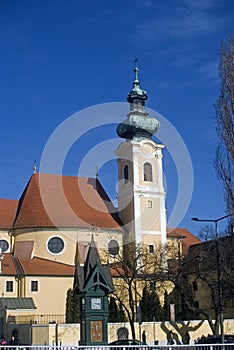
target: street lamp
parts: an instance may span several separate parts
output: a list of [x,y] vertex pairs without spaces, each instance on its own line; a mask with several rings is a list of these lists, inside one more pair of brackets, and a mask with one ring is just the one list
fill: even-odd
[[196,217],[190,219],[193,221],[200,222],[211,222],[215,224],[215,228],[216,246],[216,251],[217,257],[216,261],[217,265],[217,272],[218,288],[219,308],[219,314],[221,342],[224,343],[224,327],[223,320],[224,322],[223,315],[223,298],[221,284],[221,275],[220,256],[220,252],[218,238],[219,238],[218,231],[218,222],[231,216],[234,215],[234,213],[231,213],[216,219],[200,219]]
[[211,222],[215,223],[215,230],[216,240],[218,237],[218,222],[231,216],[234,215],[234,213],[230,213],[232,214],[228,214],[217,219],[200,219],[196,217],[190,219],[193,221],[202,222]]

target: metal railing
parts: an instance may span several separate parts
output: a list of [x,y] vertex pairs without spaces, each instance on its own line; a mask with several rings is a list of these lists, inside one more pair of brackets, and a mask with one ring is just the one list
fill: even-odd
[[41,314],[37,315],[33,315],[9,316],[8,319],[8,323],[11,324],[49,324],[54,323],[61,324],[65,324],[65,315],[61,314]]
[[104,346],[98,345],[87,346],[83,345],[82,346],[70,345],[64,346],[66,345],[58,345],[60,346],[55,345],[51,346],[39,345],[7,345],[1,346],[0,344],[0,349],[7,350],[66,350],[234,350],[234,344],[228,344],[200,344],[178,345],[146,345],[148,346],[142,345],[143,346],[135,345],[131,346],[119,345],[108,345]]

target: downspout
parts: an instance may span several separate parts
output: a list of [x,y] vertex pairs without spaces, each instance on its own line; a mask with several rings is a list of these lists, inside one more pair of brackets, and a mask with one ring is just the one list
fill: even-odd
[[24,288],[21,289],[21,282],[22,278],[24,282],[25,279],[24,276],[25,276],[24,272],[17,258],[12,255],[11,255],[16,271],[16,275],[15,279],[17,283],[17,297],[19,298],[24,297]]
[[13,238],[12,234],[13,230],[13,227],[11,227],[11,228],[8,233],[8,234],[10,237],[10,254],[13,254]]

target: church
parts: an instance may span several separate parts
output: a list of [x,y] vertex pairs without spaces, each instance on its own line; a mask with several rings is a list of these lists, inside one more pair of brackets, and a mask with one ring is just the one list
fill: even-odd
[[109,252],[110,258],[131,242],[147,245],[149,254],[154,254],[157,244],[165,245],[169,241],[182,241],[182,253],[185,254],[189,246],[201,242],[185,228],[167,228],[165,200],[166,196],[163,181],[163,166],[162,161],[164,145],[156,143],[152,138],[160,126],[159,121],[150,117],[144,105],[148,97],[146,91],[140,87],[137,66],[134,70],[133,86],[127,97],[129,112],[124,121],[117,126],[117,135],[124,140],[115,152],[118,166],[118,209],[112,204],[105,190],[105,184],[101,184],[98,178],[85,178],[33,172],[20,198],[15,200],[0,199],[0,293],[0,330],[3,335],[4,318],[11,317],[17,324],[22,319],[27,319],[35,323],[65,322],[65,309],[67,290],[73,287],[76,262],[78,258],[80,265],[84,263],[92,237],[98,250],[105,249]]

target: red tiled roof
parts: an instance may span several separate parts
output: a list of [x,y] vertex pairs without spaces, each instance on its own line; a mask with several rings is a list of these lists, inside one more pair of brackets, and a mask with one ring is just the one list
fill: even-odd
[[115,210],[103,188],[98,180],[93,178],[80,178],[72,176],[66,176],[43,174],[33,174],[20,199],[14,228],[47,227],[90,227],[91,225],[102,228],[122,229],[116,215],[110,213],[115,211]]
[[11,254],[9,253],[4,253],[3,255],[3,259],[1,264],[2,266],[2,273],[0,275],[16,275],[17,273],[15,265]]
[[121,262],[116,262],[111,264],[110,265],[110,269],[112,277],[121,278],[123,277],[121,276],[126,276],[126,272],[128,275],[128,276],[132,276],[131,270],[125,265]]
[[19,258],[17,258],[19,264],[24,274],[28,275],[39,276],[66,276],[71,277],[69,276],[74,276],[75,270],[75,266],[73,266],[57,262],[56,262],[36,257],[31,260]]
[[15,242],[14,245],[14,255],[15,257],[19,257],[30,260],[32,256],[32,252],[34,247],[35,242],[33,241],[22,241],[18,242]]
[[9,229],[11,228],[16,212],[17,208],[18,202],[17,200],[1,199],[0,200],[0,228]]
[[194,235],[191,232],[184,228],[167,228],[167,237],[170,238],[181,238],[182,240],[182,251],[183,255],[187,254],[187,253],[189,246],[200,243],[201,241]]

